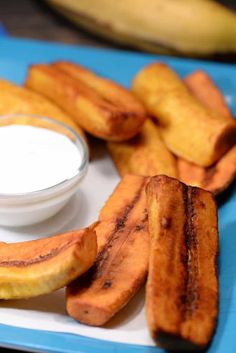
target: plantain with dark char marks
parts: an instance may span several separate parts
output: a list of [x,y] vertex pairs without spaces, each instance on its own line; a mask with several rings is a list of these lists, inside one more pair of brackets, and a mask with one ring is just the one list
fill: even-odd
[[149,239],[147,219],[145,187],[149,178],[132,175],[126,175],[119,184],[102,209],[99,218],[99,223],[96,228],[98,247],[98,254],[94,265],[91,269],[84,277],[81,283],[81,279],[70,284],[67,289],[67,310],[70,316],[84,324],[99,326],[104,324],[129,301],[138,290],[146,278],[148,266],[149,244]]
[[217,215],[216,205],[211,193],[199,188],[188,186],[175,179],[164,176],[156,176],[151,179],[147,187],[147,199],[149,223],[149,230],[151,239],[148,282],[146,289],[146,315],[151,336],[165,349],[182,351],[186,350],[206,347],[212,336],[215,327],[217,315],[218,293],[216,262],[218,250]]

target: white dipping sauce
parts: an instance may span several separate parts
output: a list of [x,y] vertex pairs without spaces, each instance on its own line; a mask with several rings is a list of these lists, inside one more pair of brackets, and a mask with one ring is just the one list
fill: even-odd
[[12,125],[0,127],[0,193],[5,193],[9,194],[18,193],[23,193],[41,190],[50,187],[76,175],[78,168],[81,163],[81,155],[78,149],[70,139],[59,133],[46,129],[37,127],[21,125]]

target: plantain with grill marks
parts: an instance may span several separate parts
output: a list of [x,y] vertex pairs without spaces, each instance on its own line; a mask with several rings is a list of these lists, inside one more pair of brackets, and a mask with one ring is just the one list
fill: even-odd
[[66,302],[67,310],[70,316],[84,324],[99,326],[103,325],[125,305],[134,295],[143,283],[147,275],[149,248],[149,239],[146,208],[146,200],[145,189],[148,179],[140,176],[130,175],[126,175],[121,181],[102,209],[99,218],[100,223],[96,227],[96,231],[98,243],[98,254],[94,265],[88,273],[84,276],[83,280],[75,281],[68,286]]
[[165,349],[183,351],[189,349],[204,348],[209,342],[215,328],[217,314],[218,292],[216,265],[216,261],[218,250],[217,211],[214,199],[211,193],[204,190],[186,185],[175,179],[164,176],[156,176],[151,179],[147,187],[147,201],[148,207],[149,229],[151,240],[150,248],[149,271],[146,292],[146,312],[149,329],[152,337]]

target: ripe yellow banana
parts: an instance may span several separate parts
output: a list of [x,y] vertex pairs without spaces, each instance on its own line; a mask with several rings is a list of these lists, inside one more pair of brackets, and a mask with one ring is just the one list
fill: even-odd
[[113,1],[109,0],[47,0],[56,10],[63,14],[77,24],[94,33],[121,43],[128,44],[145,50],[171,54],[180,53],[186,55],[205,55],[216,53],[236,52],[236,14],[232,11],[212,0],[126,0]]

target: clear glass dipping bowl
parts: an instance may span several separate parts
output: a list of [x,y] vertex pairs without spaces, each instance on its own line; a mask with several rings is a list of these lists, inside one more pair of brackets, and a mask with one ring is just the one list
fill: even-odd
[[26,114],[14,114],[8,115],[0,116],[0,127],[12,125],[25,125],[43,128],[63,134],[76,146],[81,156],[81,160],[75,173],[70,177],[65,180],[63,180],[59,183],[44,189],[24,193],[8,194],[0,193],[0,224],[6,226],[23,226],[41,222],[51,217],[61,210],[76,192],[80,183],[87,171],[89,158],[87,144],[74,130],[64,124],[50,118]]

